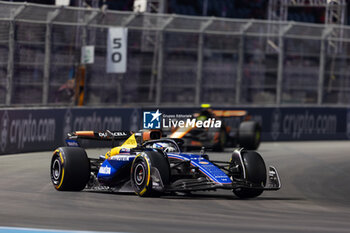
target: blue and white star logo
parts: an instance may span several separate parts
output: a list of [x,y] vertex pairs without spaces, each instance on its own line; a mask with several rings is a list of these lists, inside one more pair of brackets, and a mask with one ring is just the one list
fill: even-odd
[[146,129],[160,129],[161,127],[161,117],[162,113],[159,112],[159,109],[157,109],[157,111],[148,112],[144,112],[143,115],[143,128]]

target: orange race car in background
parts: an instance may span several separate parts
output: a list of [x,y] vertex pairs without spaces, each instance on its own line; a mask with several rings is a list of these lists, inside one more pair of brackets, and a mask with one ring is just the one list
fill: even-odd
[[188,150],[197,149],[203,147],[217,151],[222,151],[226,147],[242,147],[249,150],[255,150],[259,147],[261,140],[261,127],[259,123],[251,120],[251,118],[245,110],[214,110],[210,108],[210,105],[202,105],[202,111],[192,114],[197,120],[201,120],[203,121],[210,118],[213,118],[222,120],[222,124],[220,128],[200,128],[196,127],[178,128],[173,128],[169,138],[180,138],[184,140],[183,148]]

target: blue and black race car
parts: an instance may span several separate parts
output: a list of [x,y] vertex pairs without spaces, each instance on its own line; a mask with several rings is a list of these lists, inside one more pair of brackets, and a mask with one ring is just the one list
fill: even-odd
[[[79,191],[84,189],[93,190],[106,190],[119,192],[128,191],[134,191],[139,197],[170,194],[179,192],[188,193],[196,191],[223,189],[232,190],[234,194],[241,198],[252,198],[261,195],[264,190],[280,190],[280,180],[276,169],[270,165],[267,171],[263,158],[257,152],[240,149],[234,150],[229,162],[210,160],[208,156],[203,149],[199,154],[182,153],[181,149],[182,139],[161,138],[161,131],[153,130],[142,130],[138,132],[113,131],[98,132],[88,131],[79,131],[68,134],[67,147],[61,147],[54,151],[51,162],[51,180],[56,190],[63,191]],[[80,146],[83,139],[108,140],[114,143],[124,141],[120,146],[114,147],[105,154],[97,158],[88,158],[86,151]]]

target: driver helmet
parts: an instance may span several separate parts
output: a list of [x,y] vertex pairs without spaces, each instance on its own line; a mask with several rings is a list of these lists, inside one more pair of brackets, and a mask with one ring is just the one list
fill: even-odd
[[161,142],[159,143],[154,143],[153,146],[154,149],[160,149],[164,151],[165,152],[176,152],[176,148],[170,143],[165,142]]

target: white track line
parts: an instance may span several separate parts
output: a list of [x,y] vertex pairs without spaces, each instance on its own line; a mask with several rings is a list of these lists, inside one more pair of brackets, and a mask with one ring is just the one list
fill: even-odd
[[44,229],[27,228],[13,227],[1,227],[0,225],[0,233],[123,233],[121,232],[115,232],[97,231],[82,231],[66,230],[62,230]]

